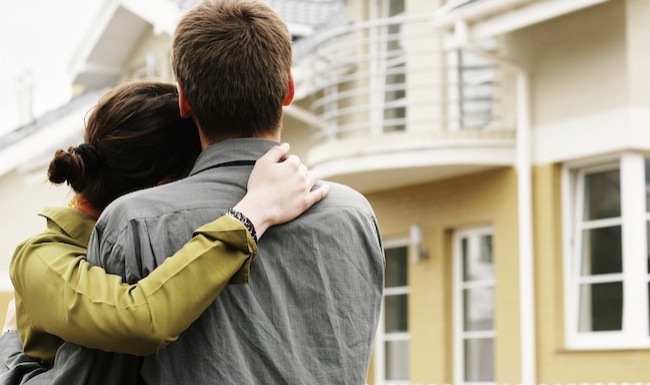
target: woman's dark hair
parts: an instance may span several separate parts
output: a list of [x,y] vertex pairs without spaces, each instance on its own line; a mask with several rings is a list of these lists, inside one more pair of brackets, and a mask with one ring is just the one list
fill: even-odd
[[178,93],[175,85],[161,82],[133,82],[118,86],[103,97],[89,116],[84,135],[84,144],[64,150],[57,150],[48,168],[48,179],[55,184],[66,183],[96,209],[101,211],[111,202],[124,194],[187,176],[201,149],[197,130],[191,119],[181,119],[178,104]]

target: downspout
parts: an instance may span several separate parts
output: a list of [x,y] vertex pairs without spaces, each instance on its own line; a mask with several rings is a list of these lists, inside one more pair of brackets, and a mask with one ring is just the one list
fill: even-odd
[[532,207],[532,184],[531,145],[530,132],[531,128],[529,95],[530,89],[528,73],[524,68],[508,59],[486,51],[474,45],[470,40],[466,23],[462,20],[456,22],[454,28],[455,36],[459,49],[469,52],[505,68],[516,75],[516,163],[518,202],[519,275],[520,297],[520,313],[521,385],[532,385],[536,383],[536,360],[535,315],[534,266]]

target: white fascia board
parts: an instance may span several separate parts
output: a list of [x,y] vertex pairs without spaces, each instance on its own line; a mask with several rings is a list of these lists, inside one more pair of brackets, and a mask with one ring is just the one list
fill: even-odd
[[436,12],[432,21],[435,27],[442,28],[453,28],[456,22],[461,20],[470,23],[476,22],[487,18],[504,11],[516,8],[532,1],[541,1],[539,0],[484,0],[451,10],[444,9],[444,12]]
[[485,0],[474,5],[470,5],[465,9],[460,9],[441,16],[435,17],[433,21],[434,26],[444,29],[451,29],[457,21],[467,22],[472,37],[477,39],[495,36],[522,28],[605,2],[610,0]]
[[650,153],[650,108],[636,107],[623,107],[557,122],[537,126],[532,130],[533,156],[533,164],[539,164],[560,163],[588,159],[606,154],[619,153],[625,151],[638,151]]
[[90,28],[85,35],[86,37],[73,55],[72,59],[69,66],[69,73],[74,80],[79,74],[85,70],[88,59],[91,53],[97,45],[101,37],[104,33],[111,20],[112,20],[119,6],[119,0],[106,0],[97,14],[95,19]]
[[164,0],[121,0],[122,6],[139,17],[153,25],[155,33],[164,33],[171,36],[174,32],[177,23],[182,13],[174,3]]
[[[358,173],[399,169],[416,169],[422,167],[439,167],[452,166],[461,167],[465,166],[484,167],[511,167],[515,161],[514,147],[511,143],[497,143],[493,146],[485,146],[482,142],[476,147],[468,146],[412,149],[408,151],[394,152],[359,154],[342,157],[321,162],[309,160],[309,167],[321,178],[327,178]],[[462,163],[458,160],[462,159]]]
[[4,175],[16,169],[22,165],[49,150],[53,144],[64,138],[71,137],[78,133],[80,137],[83,132],[84,122],[84,118],[89,110],[96,105],[97,101],[95,98],[85,103],[76,107],[73,111],[24,138],[0,151],[0,176]]
[[473,28],[472,35],[478,39],[499,35],[522,28],[547,20],[571,13],[580,9],[592,6],[610,0],[553,0],[535,3],[525,6],[515,11],[505,13],[476,24]]
[[514,144],[512,139],[479,139],[474,141],[465,140],[429,141],[423,141],[413,144],[393,144],[381,146],[372,144],[357,148],[353,148],[345,152],[339,152],[337,156],[332,157],[332,146],[322,146],[311,149],[309,155],[309,166],[315,168],[328,168],[338,164],[341,169],[336,173],[348,173],[343,171],[347,169],[350,171],[391,169],[400,167],[445,166],[465,164],[493,166],[514,166]]
[[86,62],[80,69],[84,71],[96,73],[106,75],[117,76],[122,73],[122,68],[114,66],[100,65],[102,64]]

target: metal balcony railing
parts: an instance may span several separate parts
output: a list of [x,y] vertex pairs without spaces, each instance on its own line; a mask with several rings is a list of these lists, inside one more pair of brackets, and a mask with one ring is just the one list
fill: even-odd
[[[393,17],[331,28],[296,44],[295,51],[296,72],[300,72],[298,89],[302,90],[309,109],[318,119],[318,124],[313,125],[313,144],[353,137],[403,132],[408,133],[434,133],[448,137],[460,132],[465,137],[472,131],[478,134],[487,130],[513,130],[515,118],[507,114],[508,97],[503,91],[503,85],[507,80],[504,73],[486,61],[457,50],[445,50],[443,36],[431,23],[431,15]],[[494,49],[495,45],[488,42],[487,49]]]

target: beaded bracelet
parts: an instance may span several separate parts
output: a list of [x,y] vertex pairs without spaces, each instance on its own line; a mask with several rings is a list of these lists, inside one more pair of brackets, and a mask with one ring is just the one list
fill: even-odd
[[258,241],[255,228],[253,224],[247,216],[240,212],[231,208],[225,213],[241,222],[251,235],[255,242],[257,243]]

